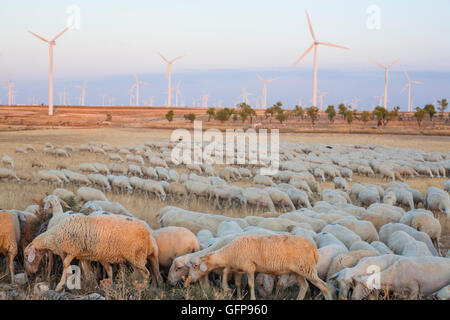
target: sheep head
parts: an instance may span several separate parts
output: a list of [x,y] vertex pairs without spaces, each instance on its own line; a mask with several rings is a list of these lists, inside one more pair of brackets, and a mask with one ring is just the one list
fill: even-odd
[[25,268],[27,272],[32,273],[36,273],[40,264],[45,253],[45,250],[41,250],[37,249],[32,243],[25,248],[24,253]]

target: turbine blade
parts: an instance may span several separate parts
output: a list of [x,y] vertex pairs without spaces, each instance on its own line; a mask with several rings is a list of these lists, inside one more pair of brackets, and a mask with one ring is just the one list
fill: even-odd
[[42,37],[28,30],[29,33],[41,40],[47,43],[49,43],[49,41]]
[[270,82],[269,83],[279,79],[280,78],[273,78],[269,80],[266,82]]
[[160,53],[157,54],[166,62],[169,63],[169,61]]
[[389,68],[393,66],[398,63],[399,63],[400,59],[399,59],[395,61],[390,65],[387,67]]
[[380,67],[381,68],[386,69],[386,67],[382,65],[377,62],[373,61],[371,61],[372,63]]
[[264,81],[264,80],[259,74],[255,75],[257,76],[259,80]]
[[185,56],[180,56],[178,57],[177,57],[171,60],[170,63],[172,63],[184,57]]
[[292,68],[294,68],[307,54],[311,51],[315,44],[312,44],[303,54],[293,65]]
[[405,71],[404,70],[405,75],[409,82],[410,80],[411,82],[411,80],[407,72]]
[[349,50],[351,49],[343,46],[342,46],[330,43],[324,42],[317,42],[321,45],[323,45],[333,47],[344,49]]
[[412,81],[413,84],[419,84],[420,85],[425,83],[418,81],[417,81]]
[[406,89],[410,84],[409,82],[402,88],[401,92],[404,92]]
[[57,40],[55,39],[57,39],[70,29],[70,27],[67,27],[56,36],[50,41],[52,42]]
[[308,12],[309,11],[306,11],[306,15],[309,27],[312,37],[314,40],[315,42],[316,40],[316,39],[313,29],[310,19]]

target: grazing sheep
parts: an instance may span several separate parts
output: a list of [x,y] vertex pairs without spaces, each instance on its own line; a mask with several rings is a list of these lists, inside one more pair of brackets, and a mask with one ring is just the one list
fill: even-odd
[[4,168],[0,168],[0,180],[5,179],[11,180],[15,180],[19,182],[20,182],[20,180],[19,178],[13,170],[8,169]]
[[110,163],[109,169],[112,175],[113,174],[126,175],[127,173],[127,169],[121,165],[116,163],[112,163],[111,165]]
[[303,237],[292,235],[279,235],[263,236],[247,235],[245,236],[240,236],[224,247],[212,253],[200,257],[192,262],[189,273],[189,280],[196,281],[207,272],[211,271],[218,268],[224,268],[222,281],[225,291],[227,287],[226,282],[228,273],[234,270],[244,272],[247,274],[251,300],[255,300],[254,282],[254,276],[255,272],[261,272],[276,275],[295,273],[300,289],[297,299],[303,299],[306,293],[307,288],[306,279],[320,289],[326,299],[331,299],[328,288],[324,282],[318,277],[316,269],[318,258],[318,253],[317,249],[313,244]]
[[355,233],[360,236],[362,240],[370,243],[374,241],[378,241],[379,237],[377,231],[372,223],[368,221],[360,220],[356,220],[349,217],[343,217],[333,223],[341,225],[347,228]]
[[391,205],[376,203],[378,204],[373,204],[369,207],[366,212],[361,215],[360,220],[364,220],[369,221],[373,224],[377,231],[379,231],[381,227],[389,223],[399,222],[404,213],[403,209],[399,207],[389,206]]
[[433,187],[429,187],[427,191],[426,198],[426,202],[429,209],[439,211],[445,213],[448,219],[450,216],[450,198],[449,193],[446,192],[438,188]]
[[84,204],[83,209],[93,205],[98,206],[103,210],[114,214],[128,216],[134,218],[134,215],[132,214],[119,203],[118,202],[102,201],[95,200],[93,201],[89,201]]
[[124,162],[124,161],[120,155],[116,153],[112,153],[108,154],[108,156],[109,160],[114,161]]
[[347,248],[344,247],[339,245],[332,245],[334,244],[330,245],[324,246],[318,249],[319,259],[318,258],[317,270],[319,278],[323,280],[326,280],[327,274],[328,271],[331,263],[334,257],[340,254],[348,252]]
[[25,150],[27,151],[36,153],[37,151],[37,149],[33,146],[29,144],[27,146],[26,144]]
[[84,202],[97,200],[104,201],[108,201],[106,197],[102,191],[89,187],[80,187],[77,192],[77,196],[80,200]]
[[110,172],[108,168],[105,164],[98,163],[94,163],[92,164],[98,172],[104,175],[106,175],[110,174]]
[[63,169],[62,172],[68,179],[70,182],[76,185],[84,185],[88,186],[92,184],[91,183],[89,179],[85,175],[65,169]]
[[25,266],[28,272],[36,273],[43,256],[47,250],[63,258],[63,275],[55,290],[60,291],[66,283],[68,269],[73,258],[82,258],[87,261],[99,261],[105,268],[109,277],[112,281],[112,263],[123,263],[127,261],[146,278],[150,275],[146,267],[147,260],[151,263],[153,274],[158,281],[159,273],[158,257],[155,253],[150,232],[145,224],[138,220],[116,216],[94,216],[72,215],[59,224],[36,237],[27,247],[24,252],[25,260]]
[[170,196],[171,194],[172,199],[183,198],[186,200],[188,197],[188,193],[185,185],[181,183],[176,182],[172,182],[169,184],[168,193]]
[[132,164],[129,164],[128,167],[127,174],[129,175],[140,176],[138,177],[143,176],[143,173],[140,166]]
[[345,179],[341,177],[337,177],[333,179],[333,181],[335,189],[340,189],[346,192],[348,192],[348,187]]
[[423,242],[417,241],[407,233],[403,231],[396,231],[389,236],[387,244],[390,249],[396,254],[407,256],[432,256],[431,252],[429,251],[427,247]]
[[285,192],[274,187],[271,187],[263,189],[268,192],[274,205],[277,205],[284,209],[287,207],[292,211],[296,210],[296,208],[293,203],[288,194]]
[[444,190],[448,192],[450,192],[450,180],[447,180],[444,185]]
[[41,168],[45,168],[46,166],[44,162],[40,160],[35,158],[35,159],[32,160],[31,167],[34,168],[34,167]]
[[133,190],[133,188],[130,183],[128,178],[125,176],[120,176],[108,175],[107,177],[113,189],[118,190],[122,192],[127,192],[131,194]]
[[245,197],[247,204],[251,205],[255,205],[257,208],[262,207],[267,208],[270,212],[275,212],[275,207],[272,201],[268,192],[267,191],[252,187],[247,188],[243,189],[243,196]]
[[[58,176],[51,172],[46,170],[39,170],[37,174],[37,181],[35,182],[45,181],[49,183],[60,185],[62,185],[64,182]],[[1,175],[1,170],[0,173]]]
[[52,194],[55,195],[61,199],[64,199],[75,198],[75,194],[72,192],[62,188],[55,188],[57,189],[53,190]]
[[107,191],[111,191],[111,186],[108,180],[104,175],[100,174],[89,174],[87,177],[92,183],[100,187],[104,190]]
[[379,192],[376,187],[372,186],[369,186],[360,191],[358,195],[358,199],[361,203],[363,205],[369,206],[375,203],[379,203],[381,199],[380,196]]
[[267,176],[259,175],[259,174],[254,176],[253,181],[254,184],[259,184],[264,186],[268,186],[270,187],[275,185],[271,178]]
[[81,172],[88,173],[98,173],[98,171],[94,165],[90,163],[82,163],[79,165],[79,169]]
[[69,158],[70,156],[69,152],[65,149],[61,148],[58,148],[54,149],[54,150],[53,154],[58,157],[62,157]]
[[174,227],[172,226],[159,229],[152,231],[152,235],[157,242],[158,250],[158,258],[160,267],[168,268],[171,266],[174,259],[185,254],[198,251],[200,248],[196,236],[188,229],[181,227]]
[[2,162],[5,167],[11,167],[9,168],[13,169],[15,168],[14,164],[14,160],[10,157],[6,155],[2,157]]
[[347,180],[351,182],[352,181],[353,171],[350,169],[346,167],[345,167],[340,170],[340,171],[342,178],[346,178]]
[[19,216],[15,214],[5,211],[0,211],[0,254],[3,254],[7,259],[10,274],[11,278],[11,283],[14,284],[15,280],[14,271],[15,273],[14,264],[14,259],[18,252],[18,244],[20,240],[20,229]]
[[349,250],[351,246],[354,242],[361,241],[361,237],[357,234],[349,229],[341,225],[335,224],[330,224],[332,225],[328,225],[322,229],[322,232],[329,233],[333,234],[336,238],[343,242]]

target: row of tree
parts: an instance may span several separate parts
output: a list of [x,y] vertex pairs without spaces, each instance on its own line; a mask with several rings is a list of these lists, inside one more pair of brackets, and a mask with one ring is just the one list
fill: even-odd
[[[390,111],[380,106],[375,107],[373,112],[353,110],[351,106],[347,106],[341,103],[336,109],[334,105],[329,105],[325,111],[330,123],[334,123],[336,116],[340,115],[350,126],[355,119],[366,123],[371,120],[377,120],[377,126],[386,126],[388,122],[399,117],[399,113],[400,107],[395,107]],[[281,123],[281,124],[293,116],[302,119],[309,118],[314,126],[319,117],[319,112],[318,108],[314,106],[305,109],[297,104],[293,110],[286,110],[282,108],[282,102],[278,102],[265,110],[264,115],[271,123],[273,117]],[[206,112],[209,121],[213,119],[223,122],[230,120],[236,121],[240,119],[244,124],[247,119],[252,123],[253,118],[257,116],[256,112],[251,106],[246,103],[240,103],[234,109],[226,108],[217,110],[214,108],[208,108]],[[433,117],[437,112],[434,105],[428,104],[423,108],[417,107],[414,116],[419,126],[421,126],[423,119],[428,115],[433,122]],[[441,114],[442,119],[448,106],[447,99],[438,100],[439,105],[438,109]],[[197,116],[193,113],[184,114],[185,119],[193,123]],[[168,121],[173,121],[174,115],[174,111],[170,110],[165,116]]]

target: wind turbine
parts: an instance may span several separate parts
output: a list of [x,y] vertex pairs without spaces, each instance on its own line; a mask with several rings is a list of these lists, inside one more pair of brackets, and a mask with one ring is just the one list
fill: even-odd
[[353,108],[354,106],[355,110],[357,110],[358,104],[360,101],[360,99],[359,98],[355,96],[352,101],[351,104]]
[[311,34],[314,41],[313,43],[293,65],[292,68],[293,68],[311,51],[314,47],[314,67],[313,90],[313,96],[312,100],[313,106],[317,106],[317,56],[318,46],[321,45],[349,50],[349,48],[342,46],[330,43],[322,42],[317,41],[317,40],[314,33],[311,22],[307,11],[306,10],[306,14],[310,31]]
[[388,93],[388,87],[389,73],[389,69],[400,61],[401,60],[396,60],[391,64],[387,66],[384,66],[377,62],[373,61],[372,62],[372,63],[385,70],[385,83],[384,100],[384,108],[387,109]]
[[77,85],[73,87],[80,88],[81,90],[81,105],[84,106],[85,104],[85,97],[87,81],[85,81],[83,85]]
[[209,94],[206,94],[202,95],[202,104],[203,108],[207,108],[208,106],[208,102]]
[[320,92],[319,90],[319,94],[320,108],[321,112],[323,109],[323,97],[329,93],[327,92]]
[[406,71],[404,72],[407,79],[408,80],[406,84],[402,90],[403,93],[405,89],[408,88],[408,112],[411,112],[411,85],[413,84],[417,84],[419,85],[424,83],[417,81],[415,81],[411,80],[407,72]]
[[139,104],[139,86],[140,84],[145,85],[150,85],[149,83],[141,81],[139,81],[136,73],[135,72],[134,76],[136,80],[136,81],[132,86],[130,89],[131,92],[135,87],[136,89],[136,106],[140,105]]
[[14,86],[14,82],[11,81],[12,77],[12,74],[10,74],[8,81],[1,83],[0,86],[6,86],[8,89],[8,105],[10,105],[12,104],[13,90]]
[[172,93],[171,84],[171,68],[173,63],[178,60],[184,57],[182,56],[180,56],[173,59],[169,61],[169,60],[164,57],[161,53],[158,53],[163,60],[168,64],[167,67],[166,75],[168,78],[168,89],[167,94],[168,92],[168,97],[167,106],[170,107],[171,105],[171,97]]
[[128,90],[129,100],[130,98],[129,103],[130,106],[133,105],[133,97],[134,99],[133,91],[134,85]]
[[178,81],[177,85],[174,89],[175,93],[175,103],[177,107],[179,106],[178,101],[179,97],[181,94],[180,89],[179,91],[180,83],[182,81]]
[[53,46],[56,45],[56,40],[71,28],[71,26],[67,27],[51,40],[50,41],[30,31],[27,31],[31,34],[41,40],[49,44],[49,115],[53,115],[53,61]]
[[243,102],[248,104],[248,97],[253,94],[250,94],[252,93],[247,92],[245,88],[242,88],[242,94],[237,98],[241,98],[241,97],[243,98]]
[[257,74],[258,79],[263,82],[263,89],[262,93],[263,95],[262,108],[266,108],[267,106],[267,84],[272,82],[278,79],[279,78],[274,78],[267,80],[266,80],[259,75]]
[[383,98],[383,94],[379,95],[381,96],[375,96],[373,97],[379,100],[378,105],[379,106],[383,105],[382,104]]

